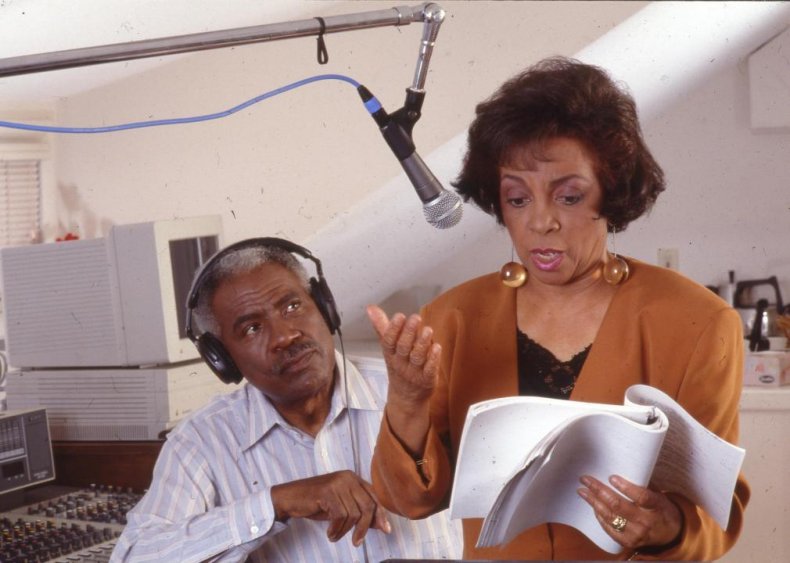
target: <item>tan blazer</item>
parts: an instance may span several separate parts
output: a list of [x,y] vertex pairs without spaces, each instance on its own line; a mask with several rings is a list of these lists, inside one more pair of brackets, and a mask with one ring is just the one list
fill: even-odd
[[[728,441],[738,444],[738,406],[742,384],[743,339],[740,315],[709,290],[672,271],[629,259],[631,277],[618,287],[572,393],[571,400],[622,404],[626,388],[639,382],[659,388],[679,402],[706,427]],[[482,400],[518,394],[515,291],[502,285],[497,274],[489,274],[453,288],[424,308],[423,315],[443,347],[440,379],[431,401],[431,424],[423,469],[429,481],[424,484],[413,461],[383,421],[373,461],[373,485],[382,502],[392,511],[417,519],[447,506],[453,467],[468,406]],[[627,551],[615,556],[601,550],[575,529],[559,524],[545,524],[526,531],[504,547],[479,549],[474,548],[482,521],[473,519],[463,521],[465,559],[624,559],[634,554]],[[682,541],[674,548],[656,556],[661,559],[713,560],[732,546],[740,533],[744,511],[750,492],[742,475],[736,488],[728,531],[724,531],[705,513],[683,497],[672,495],[686,517]]]

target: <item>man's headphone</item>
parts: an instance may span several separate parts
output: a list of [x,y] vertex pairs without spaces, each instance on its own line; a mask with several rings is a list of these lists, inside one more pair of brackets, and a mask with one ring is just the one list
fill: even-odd
[[333,296],[323,275],[321,263],[309,250],[287,240],[271,237],[246,239],[231,245],[214,255],[203,267],[193,282],[187,302],[186,323],[186,334],[198,349],[200,355],[220,380],[227,384],[240,382],[243,377],[231,356],[217,337],[208,331],[196,336],[193,329],[192,313],[198,303],[200,289],[218,261],[232,253],[243,249],[260,247],[267,248],[278,248],[312,261],[316,266],[317,277],[309,278],[310,294],[332,334],[340,328],[340,319]]

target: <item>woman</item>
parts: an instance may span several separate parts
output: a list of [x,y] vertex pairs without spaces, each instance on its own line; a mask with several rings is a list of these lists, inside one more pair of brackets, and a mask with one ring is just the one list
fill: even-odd
[[[505,225],[519,261],[506,264],[501,273],[486,275],[452,289],[408,319],[399,314],[390,319],[375,306],[368,313],[382,343],[390,377],[388,402],[373,462],[373,482],[380,500],[392,510],[417,519],[446,506],[452,481],[452,468],[468,406],[478,401],[523,393],[588,402],[622,403],[626,388],[641,382],[665,391],[712,431],[733,444],[738,441],[738,407],[743,357],[741,323],[738,314],[707,289],[671,271],[608,252],[607,234],[618,232],[648,211],[664,187],[663,174],[643,142],[633,99],[598,68],[558,57],[542,62],[505,83],[490,99],[479,105],[469,132],[468,149],[455,189]],[[724,531],[704,512],[683,496],[640,487],[614,475],[607,484],[581,475],[578,494],[586,500],[604,530],[625,548],[617,556],[603,551],[572,527],[550,523],[527,530],[504,547],[475,549],[482,520],[464,520],[465,559],[585,559],[644,558],[709,560],[721,556],[737,540],[750,490],[742,478],[736,487],[728,530]]]

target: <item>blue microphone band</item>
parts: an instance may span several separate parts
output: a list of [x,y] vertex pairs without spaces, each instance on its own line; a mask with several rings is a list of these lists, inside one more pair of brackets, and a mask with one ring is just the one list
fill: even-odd
[[371,115],[382,108],[382,107],[379,101],[374,96],[368,100],[363,103]]

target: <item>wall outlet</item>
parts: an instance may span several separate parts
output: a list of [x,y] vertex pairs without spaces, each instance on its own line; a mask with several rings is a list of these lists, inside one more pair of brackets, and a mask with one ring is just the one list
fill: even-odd
[[674,270],[679,270],[679,252],[677,248],[659,248],[657,261],[658,265],[667,268]]

